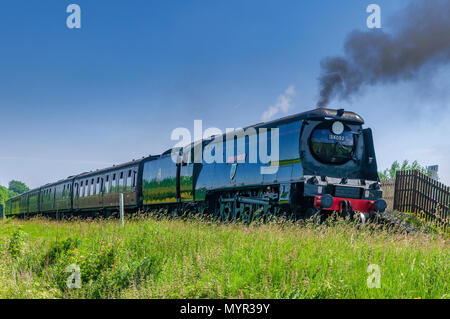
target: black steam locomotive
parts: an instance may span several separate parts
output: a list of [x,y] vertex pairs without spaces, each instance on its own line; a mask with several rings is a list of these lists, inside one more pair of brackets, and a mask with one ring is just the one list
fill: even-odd
[[[237,135],[230,134],[202,140],[183,148],[171,149],[158,156],[151,156],[127,163],[100,170],[80,174],[27,192],[10,199],[6,205],[6,216],[56,215],[60,216],[83,215],[87,216],[96,215],[109,216],[119,210],[119,194],[123,194],[126,212],[144,211],[165,207],[170,214],[180,214],[187,211],[203,215],[211,214],[225,221],[235,219],[248,222],[257,217],[267,219],[282,215],[288,218],[314,218],[322,219],[334,212],[353,218],[355,214],[365,219],[385,210],[386,204],[382,197],[377,170],[377,166],[371,130],[362,128],[364,121],[360,116],[352,112],[321,108],[249,127],[244,130],[245,134]],[[279,154],[277,161],[264,162],[258,159],[253,162],[250,147],[252,138],[261,138],[263,134],[268,141],[272,139],[270,131],[278,128]],[[210,163],[195,160],[196,151],[222,143],[224,151],[231,138],[234,150],[231,158],[224,153],[223,160]],[[262,175],[261,168],[277,168]]]

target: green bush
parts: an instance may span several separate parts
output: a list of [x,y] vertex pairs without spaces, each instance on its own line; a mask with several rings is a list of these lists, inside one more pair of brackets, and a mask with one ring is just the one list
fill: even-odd
[[73,247],[60,253],[53,267],[52,267],[56,282],[61,291],[66,291],[67,289],[66,282],[69,275],[66,271],[67,267],[71,265],[76,265],[80,268],[81,274],[81,282],[84,284],[97,280],[102,272],[114,266],[115,260],[115,252],[114,247],[110,244],[101,243],[99,249],[87,252],[82,251],[76,247]]
[[53,242],[43,256],[41,262],[41,268],[43,269],[45,266],[52,265],[62,256],[64,256],[68,251],[76,249],[80,243],[80,239],[70,238],[57,242]]
[[151,275],[155,275],[159,273],[161,269],[161,265],[157,258],[151,257],[147,257],[142,260],[133,262],[130,264],[125,264],[113,269],[111,269],[101,274],[96,281],[90,282],[86,288],[86,293],[85,297],[92,298],[108,298],[119,297],[122,290],[131,286],[132,285],[138,286],[143,282]]
[[24,250],[26,245],[25,246],[25,241],[28,235],[19,228],[14,231],[11,236],[9,241],[8,250],[10,254],[13,258],[17,258],[21,256],[22,256]]

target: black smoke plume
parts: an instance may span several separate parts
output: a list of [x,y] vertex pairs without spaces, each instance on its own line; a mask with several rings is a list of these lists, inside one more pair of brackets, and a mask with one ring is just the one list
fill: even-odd
[[439,67],[450,62],[450,0],[413,0],[410,5],[395,16],[394,31],[391,35],[379,29],[364,31],[354,31],[349,34],[345,42],[344,49],[345,54],[341,57],[327,57],[321,61],[320,96],[318,107],[325,107],[334,97],[343,100],[347,100],[364,86],[382,83],[393,83],[413,79],[424,69],[433,71]]

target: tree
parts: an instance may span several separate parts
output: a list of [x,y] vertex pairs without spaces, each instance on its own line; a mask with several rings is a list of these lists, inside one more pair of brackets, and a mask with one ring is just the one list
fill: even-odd
[[17,195],[18,194],[0,185],[0,217],[3,216],[4,208],[5,204],[8,199]]
[[419,164],[417,160],[413,161],[410,165],[408,160],[404,160],[401,165],[400,165],[398,161],[394,161],[390,168],[386,169],[382,172],[378,173],[381,180],[391,179],[395,179],[397,170],[398,171],[411,170],[417,170],[424,174],[431,176],[431,173],[423,166]]
[[9,182],[9,190],[19,194],[21,194],[29,190],[29,188],[22,182],[14,180],[13,180]]

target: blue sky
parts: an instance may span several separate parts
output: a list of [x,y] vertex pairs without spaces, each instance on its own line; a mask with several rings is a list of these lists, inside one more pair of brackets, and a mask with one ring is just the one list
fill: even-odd
[[[395,19],[390,17],[406,4],[408,0],[386,1],[333,1],[241,1],[108,1],[17,0],[1,2],[0,37],[0,96],[2,144],[0,151],[0,184],[6,185],[10,179],[19,179],[34,187],[78,173],[164,151],[176,143],[170,140],[171,131],[177,127],[193,128],[194,119],[203,119],[203,125],[221,128],[246,126],[260,122],[265,112],[274,106],[284,105],[274,118],[313,109],[317,102],[320,61],[323,57],[342,53],[345,36],[354,29],[366,30],[367,5],[375,2],[381,6],[383,27],[387,32]],[[333,101],[330,107],[347,109],[360,113],[374,132],[379,168],[385,168],[395,160],[414,159],[425,165],[439,164],[441,180],[450,185],[450,128],[449,68],[445,67],[435,74],[427,74],[415,82],[385,85],[367,88],[351,101]],[[81,6],[82,28],[78,30],[66,28],[66,8],[71,2]]]

